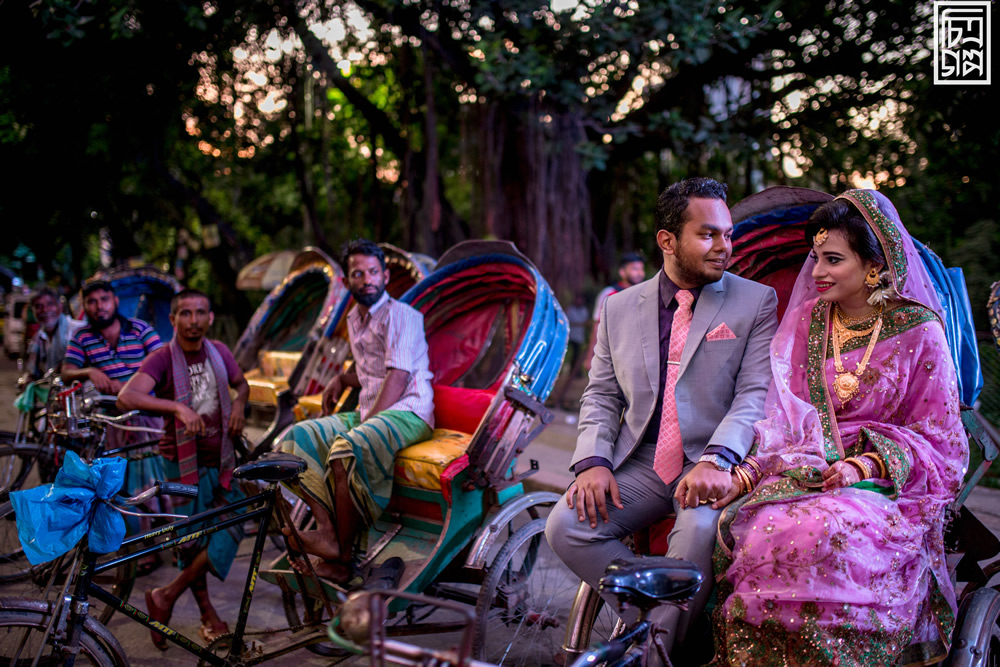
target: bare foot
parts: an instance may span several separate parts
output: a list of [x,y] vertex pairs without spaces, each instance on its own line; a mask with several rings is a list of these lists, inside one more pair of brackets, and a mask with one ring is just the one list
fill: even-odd
[[[317,576],[334,582],[338,584],[346,584],[351,578],[351,569],[348,564],[337,561],[327,561],[316,557],[310,558],[311,565]],[[311,575],[308,563],[298,559],[292,559],[289,561],[292,568],[298,572],[305,575]]]
[[324,560],[334,561],[340,558],[340,548],[335,535],[329,531],[314,530],[310,531],[298,531],[299,543],[297,543],[289,527],[284,527],[281,532],[292,542],[291,546],[300,551],[317,556]]

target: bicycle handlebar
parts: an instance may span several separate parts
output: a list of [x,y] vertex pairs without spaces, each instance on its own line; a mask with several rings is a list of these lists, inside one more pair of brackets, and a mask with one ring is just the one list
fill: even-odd
[[189,498],[196,498],[198,494],[198,487],[181,483],[157,481],[154,485],[134,496],[119,501],[127,505],[134,506],[140,505],[155,497],[159,497],[164,495],[175,496],[179,496]]

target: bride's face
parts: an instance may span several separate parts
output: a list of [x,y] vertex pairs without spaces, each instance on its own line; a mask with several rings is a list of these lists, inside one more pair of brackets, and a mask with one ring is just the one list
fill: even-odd
[[821,246],[813,248],[812,255],[816,263],[811,272],[821,299],[830,302],[836,302],[844,306],[862,306],[870,294],[865,285],[865,277],[874,264],[862,261],[857,253],[852,250],[844,233],[840,229],[830,230],[827,240]]

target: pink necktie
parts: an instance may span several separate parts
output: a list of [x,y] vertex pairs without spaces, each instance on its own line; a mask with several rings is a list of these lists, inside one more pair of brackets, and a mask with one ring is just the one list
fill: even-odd
[[673,482],[679,475],[683,467],[683,448],[676,405],[675,389],[679,373],[680,361],[689,330],[693,314],[691,307],[694,297],[688,290],[679,290],[675,296],[678,306],[672,321],[669,346],[667,374],[665,382],[660,424],[654,457],[654,470],[667,485]]

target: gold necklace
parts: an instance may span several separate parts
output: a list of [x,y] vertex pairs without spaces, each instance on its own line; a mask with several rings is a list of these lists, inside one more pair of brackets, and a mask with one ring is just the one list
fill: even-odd
[[872,334],[862,359],[857,365],[855,371],[846,371],[843,366],[841,358],[841,346],[843,342],[841,336],[842,325],[838,327],[839,319],[835,311],[834,315],[834,324],[832,337],[836,375],[834,382],[834,389],[843,404],[848,403],[858,392],[860,385],[859,378],[866,369],[880,334],[883,322],[881,310],[872,329]]
[[846,328],[843,324],[838,321],[835,314],[833,324],[842,344],[845,344],[851,340],[869,335],[874,331],[875,325],[863,330],[854,330]]
[[848,327],[854,326],[865,325],[871,322],[873,325],[876,318],[882,314],[883,309],[881,305],[876,309],[864,316],[852,318],[846,315],[838,302],[835,306],[836,314],[842,324]]

